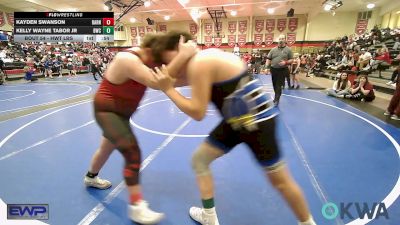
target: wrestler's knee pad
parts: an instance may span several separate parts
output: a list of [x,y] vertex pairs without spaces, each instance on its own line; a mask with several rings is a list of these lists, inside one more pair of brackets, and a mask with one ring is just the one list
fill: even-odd
[[125,160],[124,173],[124,177],[127,185],[130,186],[135,185],[139,183],[139,172],[141,164],[141,153],[138,145],[134,138],[127,138],[123,140],[121,140],[117,143],[117,147],[118,149],[122,154]]
[[195,152],[192,157],[192,167],[196,174],[197,175],[203,175],[210,174],[210,170],[209,167],[210,163],[216,159],[215,157],[207,153],[206,148],[203,146],[205,145],[201,145]]
[[140,151],[138,144],[134,136],[128,136],[127,137],[119,138],[115,143],[116,147],[122,154],[131,153],[132,153],[132,151],[136,152]]

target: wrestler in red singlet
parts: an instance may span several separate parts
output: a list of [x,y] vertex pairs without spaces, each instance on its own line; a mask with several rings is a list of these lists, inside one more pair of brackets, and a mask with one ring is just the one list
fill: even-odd
[[[159,222],[164,216],[164,214],[155,212],[148,208],[148,204],[142,199],[141,188],[139,177],[139,173],[141,165],[141,151],[137,140],[130,126],[129,119],[136,110],[144,94],[147,87],[158,88],[154,84],[154,79],[152,74],[149,69],[159,65],[154,62],[170,62],[166,69],[177,74],[187,61],[197,50],[196,44],[190,41],[186,43],[184,40],[191,40],[189,33],[182,38],[182,33],[176,32],[170,32],[165,34],[154,34],[144,37],[141,48],[131,49],[126,53],[118,54],[111,63],[101,84],[94,98],[94,113],[96,121],[103,131],[103,137],[99,148],[93,156],[89,170],[85,177],[84,181],[86,186],[104,189],[111,187],[111,182],[101,179],[97,176],[101,168],[107,160],[113,150],[116,149],[123,155],[125,163],[123,173],[129,194],[130,198],[130,204],[128,207],[128,216],[134,221],[141,224],[154,224]],[[176,49],[176,44],[168,44],[173,39],[180,40],[179,49]],[[173,60],[167,60],[173,57]]]
[[[122,84],[117,85],[110,82],[105,78],[100,85],[98,90],[95,96],[95,111],[109,111],[114,112],[120,115],[129,119],[136,109],[144,94],[147,87],[144,85],[133,80],[129,80]],[[153,62],[142,62],[151,69],[157,66],[161,66]],[[141,58],[140,57],[139,54],[132,50],[127,51]]]

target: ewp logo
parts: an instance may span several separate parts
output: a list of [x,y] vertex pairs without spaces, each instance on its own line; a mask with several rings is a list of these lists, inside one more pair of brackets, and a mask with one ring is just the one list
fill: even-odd
[[23,219],[34,220],[38,219],[41,220],[48,220],[49,216],[49,208],[48,204],[7,204],[7,219],[11,220],[16,219]]
[[[340,211],[338,206],[335,203],[329,202],[324,204],[322,208],[322,214],[326,219],[331,220],[335,219],[340,213],[340,218],[343,219],[346,217],[350,219],[356,219],[352,216],[357,214],[359,219],[364,219],[365,215],[369,219],[378,219],[382,216],[389,220],[389,216],[387,210],[387,209],[384,203],[373,203],[371,208],[366,202],[360,203],[356,202],[352,203],[353,202],[347,203],[340,203]],[[374,216],[376,210],[376,214],[374,218]],[[355,210],[353,209],[355,206]]]

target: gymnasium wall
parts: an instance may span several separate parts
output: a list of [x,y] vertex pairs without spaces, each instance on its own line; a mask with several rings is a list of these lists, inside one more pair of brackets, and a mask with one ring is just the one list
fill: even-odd
[[147,22],[143,23],[144,22],[132,23],[127,23],[123,24],[125,30],[121,31],[115,31],[114,40],[114,46],[132,46],[130,45],[136,46],[140,45],[142,39],[145,34],[155,32],[160,32],[160,28],[162,29],[166,29],[166,31],[176,30],[181,31],[185,31],[189,32],[189,24],[194,22],[192,21],[175,21],[173,22],[168,22],[156,23],[153,25],[148,25]]
[[[337,12],[333,17],[331,13],[321,13],[316,16],[309,22],[306,36],[305,40],[310,41],[330,40],[339,37],[346,35],[354,34],[358,17],[358,12]],[[372,17],[368,21],[368,25],[367,29],[370,30],[372,29],[374,25],[379,25],[380,21],[379,8],[372,11]]]
[[[285,16],[277,16],[273,17],[269,16],[259,17],[242,17],[221,19],[222,24],[221,37],[218,41],[223,45],[230,43],[233,48],[232,42],[249,42],[253,42],[256,36],[261,42],[265,42],[266,34],[270,34],[269,37],[273,37],[274,42],[280,34],[292,33],[297,41],[301,41],[304,40],[305,26],[307,18],[306,15],[296,15],[293,17],[297,19],[297,25],[292,32],[288,27],[289,19]],[[198,25],[191,21],[169,22],[155,23],[152,30],[160,31],[161,30],[168,31],[175,30],[191,32],[198,43],[214,46],[215,42],[214,36],[216,34],[214,22],[210,19],[200,20]],[[135,23],[131,24],[124,24],[128,31],[125,43],[129,43],[140,44],[141,35],[148,33],[148,25],[141,23]],[[275,24],[273,29],[269,31],[266,30],[266,21],[269,19],[274,19]],[[278,30],[277,25],[278,19],[284,19],[286,23],[281,31]],[[255,29],[256,21],[259,26]],[[234,25],[233,29],[227,27]]]
[[[288,29],[288,19],[285,15],[280,16],[248,17],[222,19],[222,32],[223,36],[220,41],[222,41],[222,46],[229,44],[228,35],[235,35],[236,42],[239,42],[239,36],[247,42],[255,42],[255,33],[260,40],[261,38],[265,45],[266,34],[272,34],[274,42],[280,34],[285,34],[290,33],[294,34],[297,42],[302,41],[323,41],[330,40],[355,33],[356,24],[358,19],[358,10],[351,12],[337,12],[335,16],[330,13],[321,13],[314,17],[307,23],[307,15],[296,15],[293,17],[298,19],[297,23],[297,27],[293,32]],[[215,26],[211,20],[201,20],[197,28],[195,36],[198,43],[215,46],[214,33]],[[195,23],[192,21],[183,21],[181,22],[176,22],[156,23],[155,27],[159,31],[159,25],[163,24],[167,31],[173,30],[190,31],[190,24]],[[132,43],[140,43],[140,38],[139,34],[133,35],[130,30],[132,28],[137,30],[141,27],[147,27],[147,24],[134,23],[136,24],[125,24],[128,31],[127,41],[123,44]],[[367,30],[372,29],[374,25],[380,25],[382,22],[382,17],[379,13],[379,8],[372,11],[372,16],[368,21]],[[275,27],[272,32],[266,31],[266,21],[269,19],[275,19]],[[280,32],[277,28],[277,21],[280,19],[286,19],[286,27]],[[228,26],[230,22],[236,22],[236,29],[233,33],[229,31]],[[255,31],[256,20],[261,21],[263,27],[261,31]],[[246,32],[240,32],[239,30],[239,23],[246,24]],[[210,31],[207,35],[207,30]],[[262,45],[258,47],[263,48]],[[145,33],[147,32],[146,28]]]
[[399,7],[394,10],[388,12],[384,14],[383,14],[382,18],[381,27],[384,28],[388,27],[393,29],[394,28],[400,28],[400,7]]
[[[11,25],[13,22],[13,11],[15,11],[11,9],[6,7],[0,6],[0,30],[5,31],[11,31],[13,30],[13,26]],[[12,23],[10,22],[11,20],[12,22]]]
[[[122,32],[115,29],[114,43],[103,44],[110,46],[130,46],[140,45],[142,37],[149,32],[159,32],[175,30],[191,32],[199,44],[203,44],[208,47],[214,47],[218,46],[229,50],[233,48],[233,43],[241,43],[241,49],[251,50],[252,48],[268,49],[274,46],[274,44],[270,44],[271,40],[276,41],[279,34],[286,34],[290,33],[291,38],[296,40],[293,48],[314,47],[322,47],[323,41],[332,40],[345,35],[354,34],[357,21],[358,12],[342,12],[338,11],[334,17],[331,13],[321,13],[312,18],[308,18],[308,15],[295,15],[296,23],[296,27],[290,27],[289,22],[294,22],[284,15],[280,16],[244,17],[222,19],[222,37],[219,39],[214,38],[215,34],[215,25],[211,19],[201,20],[196,24],[192,21],[187,21],[157,22],[153,25],[148,25],[146,21],[142,21],[137,23],[124,23]],[[400,9],[393,10],[394,6],[390,9],[384,9],[384,14],[380,8],[373,9],[372,17],[368,20],[368,31],[376,24],[386,27],[388,26],[392,28],[400,26],[400,14],[396,14]],[[12,31],[12,27],[8,20],[9,16],[13,10],[0,5],[0,30]],[[274,26],[271,30],[267,31],[267,22],[273,20]],[[279,21],[284,22],[283,28],[278,30],[278,25]]]

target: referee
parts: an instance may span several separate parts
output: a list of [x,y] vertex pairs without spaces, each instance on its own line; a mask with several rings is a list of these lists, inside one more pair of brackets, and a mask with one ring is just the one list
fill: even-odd
[[270,66],[272,81],[275,94],[274,103],[277,107],[282,93],[282,86],[284,86],[284,81],[286,76],[289,76],[289,71],[288,66],[292,63],[293,59],[293,54],[290,48],[286,46],[286,35],[280,35],[279,38],[278,46],[272,49],[267,56],[266,65],[268,67]]

